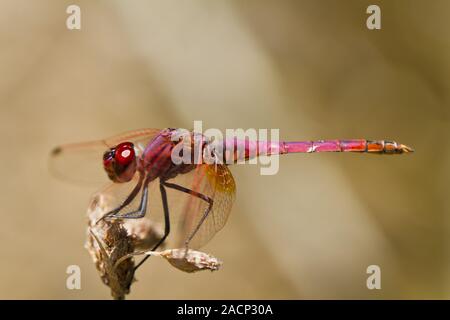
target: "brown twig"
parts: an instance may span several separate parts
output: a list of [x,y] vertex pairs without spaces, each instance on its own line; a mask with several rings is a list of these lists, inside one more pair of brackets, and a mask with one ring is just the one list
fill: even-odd
[[85,246],[89,252],[99,273],[103,283],[110,287],[113,299],[124,299],[126,295],[130,292],[131,285],[134,280],[134,271],[135,263],[133,258],[123,259],[121,263],[116,265],[117,261],[138,249],[147,249],[155,243],[159,239],[160,235],[153,229],[148,221],[142,219],[136,220],[105,220],[96,223],[99,218],[108,210],[108,202],[102,194],[98,194],[94,196],[88,209],[88,219],[89,217],[87,240]]
[[109,220],[105,219],[97,222],[104,214],[110,210],[108,198],[104,194],[100,193],[94,196],[88,209],[88,218],[89,218],[87,239],[85,247],[89,252],[104,284],[110,287],[112,298],[117,299],[124,299],[130,291],[131,285],[134,281],[135,256],[142,255],[149,255],[163,257],[173,266],[180,270],[190,273],[205,270],[217,271],[223,263],[216,258],[203,252],[184,248],[180,249],[171,249],[160,251],[148,251],[162,237],[162,233],[147,219]]

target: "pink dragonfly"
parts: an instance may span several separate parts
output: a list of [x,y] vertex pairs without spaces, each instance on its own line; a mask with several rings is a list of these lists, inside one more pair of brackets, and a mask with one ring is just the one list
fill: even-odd
[[[148,212],[151,220],[164,226],[164,233],[152,250],[156,250],[170,235],[176,243],[191,248],[198,248],[204,245],[225,225],[234,201],[236,185],[227,165],[263,155],[278,155],[292,153],[337,152],[351,152],[381,154],[400,154],[414,151],[407,146],[392,141],[355,139],[351,140],[329,140],[286,142],[254,141],[225,138],[222,142],[223,152],[213,163],[198,162],[174,164],[171,153],[181,144],[189,146],[192,153],[189,158],[193,160],[204,152],[211,145],[211,140],[197,133],[180,134],[180,129],[169,129],[147,129],[132,131],[102,140],[80,143],[69,144],[57,147],[51,152],[52,168],[57,175],[67,179],[78,180],[83,177],[79,167],[89,170],[84,173],[88,177],[95,175],[95,171],[100,172],[102,164],[111,182],[100,192],[109,198],[109,208],[101,219],[132,219],[143,218]],[[195,152],[194,143],[200,137],[200,152]],[[145,258],[136,266],[136,270],[146,259]]]

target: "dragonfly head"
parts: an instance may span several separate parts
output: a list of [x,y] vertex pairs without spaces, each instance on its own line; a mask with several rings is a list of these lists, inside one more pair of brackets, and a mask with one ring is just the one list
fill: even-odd
[[112,148],[106,151],[103,156],[103,165],[106,172],[108,176],[112,181],[120,183],[126,182],[130,181],[133,177],[136,171],[137,166],[136,155],[133,143],[129,142],[123,142]]

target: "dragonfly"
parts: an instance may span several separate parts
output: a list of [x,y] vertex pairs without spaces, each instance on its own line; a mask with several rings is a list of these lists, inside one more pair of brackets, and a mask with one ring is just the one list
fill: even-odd
[[[221,153],[216,152],[211,139],[197,132],[171,128],[164,129],[143,129],[127,132],[101,140],[61,145],[51,151],[51,168],[55,175],[66,180],[76,180],[93,177],[100,172],[105,172],[110,181],[100,192],[109,197],[108,210],[100,219],[138,219],[148,215],[152,222],[162,224],[163,234],[151,250],[156,251],[170,236],[173,242],[186,248],[198,249],[206,244],[225,226],[235,200],[236,184],[228,166],[262,156],[271,156],[295,153],[349,152],[392,155],[413,152],[412,148],[394,141],[358,139],[344,140],[290,141],[260,141],[247,138],[226,137],[221,141],[214,141],[214,146],[222,146]],[[190,161],[178,162],[173,159],[174,150],[181,150]],[[136,266],[135,270],[146,260],[147,256]],[[204,161],[205,155],[209,156],[209,161]]]

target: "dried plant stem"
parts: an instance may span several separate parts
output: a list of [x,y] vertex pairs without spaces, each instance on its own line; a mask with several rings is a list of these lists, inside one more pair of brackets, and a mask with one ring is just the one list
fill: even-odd
[[148,251],[162,238],[162,233],[149,219],[113,220],[102,220],[96,223],[104,214],[110,210],[108,198],[100,193],[94,196],[88,209],[88,216],[89,220],[86,247],[90,254],[104,284],[110,287],[112,297],[119,300],[124,299],[129,294],[131,285],[134,281],[135,256],[142,255],[149,255],[162,257],[179,270],[190,273],[205,270],[217,271],[223,263],[216,258],[203,252],[184,248],[159,251]]
[[[130,251],[127,247],[131,249],[126,238],[122,238],[122,243],[115,243],[116,245],[109,254],[101,242],[91,229],[90,234],[95,240],[98,245],[99,249],[101,265],[103,272],[102,280],[110,287],[113,299],[120,300],[125,299],[125,295],[129,293],[131,284],[134,278],[134,260],[129,260],[128,262],[116,267],[116,262],[125,252]],[[113,225],[110,229],[111,231],[117,228],[121,228],[121,226],[116,227]]]

